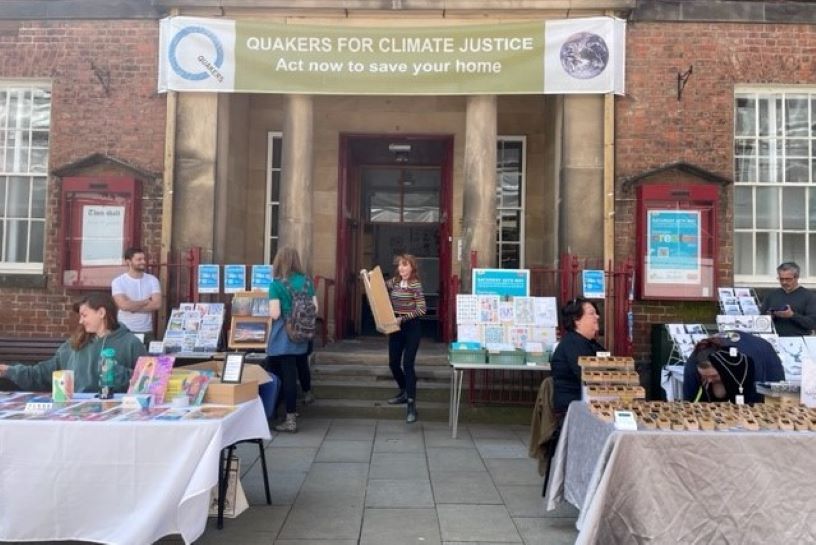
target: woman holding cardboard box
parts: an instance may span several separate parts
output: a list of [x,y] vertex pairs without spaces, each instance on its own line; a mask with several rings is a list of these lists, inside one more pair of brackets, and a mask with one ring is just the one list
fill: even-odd
[[145,345],[126,327],[117,321],[117,308],[111,296],[106,293],[91,293],[75,303],[73,309],[79,316],[79,324],[77,329],[66,342],[61,345],[52,357],[35,365],[12,365],[0,364],[0,376],[9,379],[22,389],[38,391],[50,391],[52,386],[52,372],[59,370],[74,371],[74,392],[91,393],[99,391],[100,355],[103,349],[113,349],[115,353],[114,381],[113,390],[117,392],[126,392],[132,370],[138,357],[146,354]]
[[417,420],[415,359],[421,336],[421,328],[420,317],[426,313],[426,303],[421,283],[418,275],[416,258],[408,254],[402,254],[395,257],[396,275],[386,282],[393,308],[400,330],[389,335],[389,366],[400,392],[387,402],[393,405],[407,403],[407,412],[406,421],[411,424]]

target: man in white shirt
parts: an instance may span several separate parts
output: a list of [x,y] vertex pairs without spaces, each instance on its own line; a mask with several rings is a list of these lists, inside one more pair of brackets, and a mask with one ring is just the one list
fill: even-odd
[[146,266],[145,252],[140,248],[129,248],[123,256],[128,267],[127,272],[119,276],[112,281],[112,295],[119,310],[118,315],[118,321],[123,324],[134,333],[144,334],[146,343],[153,339],[153,314],[161,305],[161,289],[158,279],[154,276],[145,272]]

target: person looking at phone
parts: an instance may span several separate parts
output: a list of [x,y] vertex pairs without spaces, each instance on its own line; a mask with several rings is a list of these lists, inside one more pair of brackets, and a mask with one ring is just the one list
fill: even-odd
[[777,267],[777,277],[781,287],[773,290],[766,295],[762,305],[761,312],[772,316],[776,331],[779,336],[796,336],[811,335],[816,327],[816,295],[798,283],[800,268],[795,262],[784,262]]

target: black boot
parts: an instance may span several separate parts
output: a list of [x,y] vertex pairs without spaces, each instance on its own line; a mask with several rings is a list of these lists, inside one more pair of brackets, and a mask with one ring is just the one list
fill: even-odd
[[417,418],[416,404],[414,399],[409,398],[407,401],[407,412],[406,423],[412,423],[416,422]]
[[398,405],[406,403],[407,399],[406,394],[404,390],[400,390],[397,396],[391,398],[386,401],[390,405]]

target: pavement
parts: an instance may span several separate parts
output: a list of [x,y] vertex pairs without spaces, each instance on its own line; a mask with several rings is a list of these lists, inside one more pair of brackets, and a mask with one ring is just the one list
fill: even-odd
[[[412,425],[393,420],[299,418],[299,432],[276,434],[265,448],[273,503],[266,506],[258,445],[245,444],[240,447],[242,483],[251,507],[236,519],[226,519],[223,530],[217,530],[212,517],[205,533],[195,544],[290,545],[483,545],[494,544],[557,545],[575,543],[577,511],[566,503],[553,512],[546,512],[541,494],[543,478],[538,475],[536,461],[527,457],[528,428],[524,426],[462,424],[457,439],[452,439],[446,422],[418,422]],[[179,538],[163,538],[161,545],[179,543]]]

